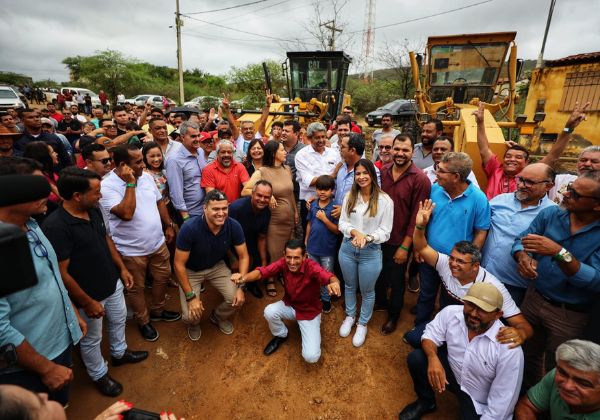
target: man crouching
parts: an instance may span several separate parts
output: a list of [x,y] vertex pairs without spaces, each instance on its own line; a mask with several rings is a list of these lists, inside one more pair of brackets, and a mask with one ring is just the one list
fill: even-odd
[[271,278],[279,274],[283,276],[285,293],[282,300],[268,305],[263,312],[274,338],[268,343],[264,350],[264,354],[268,356],[275,352],[288,337],[288,330],[282,320],[297,320],[301,332],[302,342],[302,356],[307,363],[315,363],[319,360],[321,353],[321,341],[320,328],[322,305],[320,298],[320,287],[326,285],[330,294],[340,296],[340,289],[339,280],[331,273],[325,270],[316,262],[307,258],[305,246],[301,240],[293,239],[286,243],[284,257],[265,267],[260,267],[244,276],[239,273],[233,274],[231,278],[237,285],[260,280],[264,278]]

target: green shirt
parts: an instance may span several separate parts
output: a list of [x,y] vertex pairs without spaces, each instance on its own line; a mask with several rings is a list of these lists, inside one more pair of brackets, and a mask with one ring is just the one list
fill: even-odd
[[546,374],[542,380],[528,391],[527,395],[530,401],[535,407],[543,412],[549,412],[552,420],[600,420],[600,411],[589,413],[572,413],[569,407],[561,398],[555,383],[555,379],[556,369],[554,369]]

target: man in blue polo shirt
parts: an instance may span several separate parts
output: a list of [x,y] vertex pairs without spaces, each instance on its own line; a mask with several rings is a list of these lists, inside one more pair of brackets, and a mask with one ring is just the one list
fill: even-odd
[[241,225],[235,220],[228,217],[228,201],[226,195],[215,188],[206,194],[203,214],[184,223],[178,236],[174,260],[175,271],[180,283],[180,294],[183,319],[188,325],[188,336],[193,341],[198,341],[201,336],[200,322],[204,309],[200,296],[200,289],[204,281],[209,281],[223,296],[224,300],[210,315],[209,320],[225,334],[232,334],[234,328],[229,319],[238,307],[245,303],[244,291],[231,282],[231,272],[224,261],[228,251],[233,247],[238,255],[240,272],[243,276],[248,273],[249,258]]
[[491,212],[491,225],[485,245],[482,251],[483,256],[482,265],[488,271],[500,279],[517,305],[521,305],[530,282],[519,274],[517,265],[511,254],[507,250],[511,247],[516,237],[527,228],[540,211],[546,207],[555,205],[547,196],[548,191],[554,187],[555,172],[551,167],[543,163],[535,163],[527,166],[516,176],[517,190],[513,193],[506,193],[495,196],[490,202]]
[[[430,198],[436,206],[427,229],[427,240],[430,246],[438,252],[449,255],[457,242],[465,240],[471,242],[480,249],[483,247],[490,224],[490,207],[485,194],[467,179],[472,169],[472,160],[467,154],[459,152],[450,152],[443,156],[436,171],[437,182],[433,184]],[[415,347],[419,347],[421,335],[433,312],[438,288],[440,283],[440,277],[434,268],[425,263],[420,263],[419,268],[421,287],[417,303],[415,327],[404,335],[404,339]]]
[[585,328],[592,320],[590,313],[598,301],[600,290],[600,171],[591,171],[579,177],[566,189],[561,207],[553,206],[542,210],[527,229],[516,238],[512,250],[522,276],[535,281],[526,294],[522,308],[523,313],[534,328],[534,335],[524,348],[526,364],[524,383],[525,390],[539,381],[545,373],[555,366],[554,354],[558,346],[565,341],[583,336]]

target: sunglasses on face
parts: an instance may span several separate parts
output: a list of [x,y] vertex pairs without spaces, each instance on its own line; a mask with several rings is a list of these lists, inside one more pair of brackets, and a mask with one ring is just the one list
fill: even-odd
[[113,159],[109,157],[107,158],[106,158],[95,160],[96,162],[100,162],[104,165],[105,165],[111,162],[112,160]]
[[379,150],[391,150],[392,148],[392,146],[390,145],[380,145],[378,146]]
[[566,188],[566,192],[568,192],[571,198],[575,200],[579,200],[581,198],[588,198],[596,200],[600,200],[600,197],[585,195],[579,193],[572,187],[572,183],[569,183]]

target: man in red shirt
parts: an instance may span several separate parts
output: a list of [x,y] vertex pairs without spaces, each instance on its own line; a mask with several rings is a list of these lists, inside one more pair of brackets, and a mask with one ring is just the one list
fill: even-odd
[[217,155],[216,161],[206,166],[202,172],[201,187],[204,188],[206,193],[214,189],[224,191],[229,203],[234,201],[239,198],[242,189],[245,183],[249,180],[249,176],[243,164],[237,162],[233,159],[234,151],[234,147],[232,142],[228,140],[221,140],[217,145],[216,149]]
[[302,356],[307,363],[315,363],[319,360],[321,353],[320,342],[321,344],[320,326],[322,307],[320,296],[321,287],[326,285],[330,295],[341,296],[339,281],[333,274],[325,270],[317,263],[307,257],[304,241],[297,239],[287,241],[285,248],[285,256],[266,267],[260,267],[244,276],[238,273],[232,275],[232,280],[237,284],[241,284],[275,276],[279,274],[283,275],[285,292],[282,300],[269,305],[264,309],[264,315],[274,338],[265,347],[264,352],[267,356],[275,352],[288,337],[288,330],[282,320],[297,320],[302,335]]

